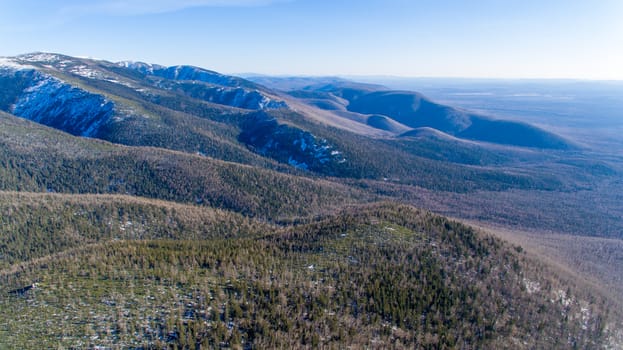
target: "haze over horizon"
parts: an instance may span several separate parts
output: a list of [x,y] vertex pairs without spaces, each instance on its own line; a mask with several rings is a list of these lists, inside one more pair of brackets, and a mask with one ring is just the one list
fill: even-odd
[[608,80],[623,80],[623,2],[615,0],[593,1],[574,0],[570,1],[505,1],[481,0],[466,2],[451,0],[436,1],[376,0],[352,1],[270,0],[164,0],[90,1],[66,0],[42,3],[32,0],[7,0],[0,4],[0,56],[10,56],[37,51],[62,53],[75,56],[95,57],[112,61],[137,60],[168,65],[191,64],[226,73],[249,72],[272,75],[311,75],[427,77],[512,78],[554,78]]

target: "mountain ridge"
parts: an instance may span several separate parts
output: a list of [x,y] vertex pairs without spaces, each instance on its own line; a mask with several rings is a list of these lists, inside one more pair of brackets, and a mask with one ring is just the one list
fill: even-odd
[[[510,121],[497,120],[434,103],[418,93],[406,91],[393,91],[378,85],[356,83],[333,78],[317,81],[310,78],[301,81],[312,83],[298,90],[321,93],[315,102],[307,100],[317,108],[324,111],[339,109],[341,103],[346,111],[362,114],[361,120],[365,125],[388,131],[396,136],[406,131],[403,126],[388,129],[386,123],[377,124],[375,119],[368,123],[366,115],[381,115],[407,127],[432,127],[455,136],[473,140],[527,147],[562,149],[575,148],[572,144],[560,137],[527,124]],[[48,67],[57,64],[57,69],[86,78],[99,78],[131,87],[133,83],[125,83],[98,71],[93,66],[105,67],[109,72],[120,73],[115,68],[124,68],[138,73],[144,77],[162,79],[153,81],[147,80],[152,87],[178,92],[194,98],[223,105],[255,110],[289,108],[287,102],[279,99],[273,91],[246,79],[224,75],[201,68],[190,66],[175,66],[167,67],[139,62],[124,62],[114,63],[81,59],[78,64],[71,63],[72,57],[53,54],[37,53],[23,55],[12,58],[5,58],[4,63],[13,60],[13,64],[27,64],[23,67],[29,67],[33,64],[42,64]],[[327,94],[345,99],[347,103],[329,100]],[[512,138],[514,132],[527,133],[526,137]],[[298,91],[293,90],[286,92],[291,96],[296,95]],[[340,114],[332,113],[333,118],[342,119]],[[127,79],[128,73],[123,73]]]
[[[41,74],[38,69],[33,74],[65,81],[62,91],[79,91],[75,99],[66,93],[54,93],[45,94],[35,88],[30,92],[29,88],[37,85],[37,81],[30,81],[24,90],[17,89],[11,68],[2,75],[4,88],[10,87],[17,99],[32,100],[27,94],[42,95],[41,100],[48,103],[34,104],[41,107],[23,116],[37,115],[50,125],[78,134],[75,130],[86,119],[93,119],[97,128],[87,128],[89,135],[125,145],[163,147],[215,157],[221,159],[265,166],[275,169],[284,169],[281,164],[310,170],[321,174],[342,177],[386,177],[396,170],[387,169],[390,165],[363,153],[365,148],[387,147],[387,152],[402,154],[404,166],[399,170],[407,182],[426,181],[428,186],[440,184],[430,173],[424,176],[409,174],[410,169],[419,168],[418,172],[429,172],[426,168],[446,167],[401,150],[400,143],[387,144],[374,138],[366,139],[334,130],[311,122],[308,113],[314,113],[313,109],[300,113],[287,108],[265,111],[278,121],[277,127],[264,130],[263,145],[251,144],[243,129],[250,124],[244,122],[252,117],[255,109],[250,110],[211,102],[204,98],[189,96],[189,90],[176,91],[168,88],[158,89],[158,84],[149,79],[137,80],[125,80],[133,74],[119,75],[109,69],[123,69],[119,65],[79,59],[72,63],[67,57],[52,55],[36,56],[23,58],[30,64],[57,62],[63,74],[58,79],[50,69],[43,66]],[[97,116],[104,103],[88,103],[87,97],[96,101],[109,100],[114,103],[113,115],[105,121],[83,113],[76,113],[76,118],[70,118],[64,109],[56,109],[56,105],[86,107]],[[499,174],[502,188],[514,183],[523,184],[527,179],[510,179],[508,175]],[[314,157],[306,147],[307,143],[328,152],[328,157]],[[467,168],[462,170],[467,174],[472,173],[475,177],[487,176],[488,169],[476,170]],[[180,139],[177,134],[181,126],[188,135]],[[397,131],[405,131],[392,121],[391,126]],[[87,66],[74,74],[75,67],[82,67],[86,61]],[[445,187],[454,182],[445,181]],[[190,86],[202,86],[191,82]],[[25,72],[33,71],[29,67]]]
[[[52,54],[38,53],[0,59],[0,311],[5,316],[6,327],[0,328],[0,347],[41,348],[54,338],[60,347],[97,347],[190,348],[194,347],[267,348],[351,347],[389,348],[555,348],[616,346],[622,318],[613,306],[617,297],[586,286],[582,276],[570,278],[526,252],[520,242],[511,244],[433,212],[511,227],[540,225],[545,229],[585,236],[618,237],[621,166],[578,148],[536,147],[533,140],[550,135],[522,123],[494,121],[430,101],[420,94],[336,79],[299,79],[281,84],[294,87],[286,92],[196,67],[117,63]],[[508,145],[503,131],[535,132],[528,145]],[[618,289],[617,252],[601,248],[613,274],[610,285]],[[502,139],[481,140],[488,133]]]

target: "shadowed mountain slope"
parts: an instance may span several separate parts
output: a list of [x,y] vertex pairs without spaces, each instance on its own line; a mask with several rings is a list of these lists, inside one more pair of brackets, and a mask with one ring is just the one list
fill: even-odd
[[[395,135],[404,133],[406,128],[430,127],[457,137],[473,140],[513,146],[554,149],[571,149],[576,147],[573,143],[551,132],[520,122],[501,120],[471,112],[436,103],[416,92],[408,91],[395,91],[379,85],[360,83],[337,78],[283,78],[249,77],[253,80],[284,91],[289,95],[300,99],[320,109],[333,112],[336,118],[343,117],[361,122],[379,129],[391,132]],[[387,122],[380,120],[379,116],[390,118],[400,127],[389,126]],[[348,117],[344,111],[360,114],[361,118]],[[375,116],[369,122],[368,116]]]
[[525,123],[493,119],[435,103],[429,100],[420,94],[406,91],[379,91],[365,94],[357,94],[349,93],[343,96],[351,102],[347,105],[348,110],[364,114],[379,114],[387,116],[402,124],[413,128],[428,127],[459,137],[473,140],[517,146],[556,149],[568,149],[574,147],[570,142],[554,134]]

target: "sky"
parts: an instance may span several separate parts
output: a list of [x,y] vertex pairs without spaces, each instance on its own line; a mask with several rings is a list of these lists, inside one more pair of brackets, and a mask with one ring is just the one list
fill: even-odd
[[105,59],[110,61],[131,60],[169,65],[190,64],[226,73],[254,73],[274,75],[307,75],[505,78],[561,78],[611,80],[623,80],[623,0],[125,0],[0,0],[0,57],[39,51]]

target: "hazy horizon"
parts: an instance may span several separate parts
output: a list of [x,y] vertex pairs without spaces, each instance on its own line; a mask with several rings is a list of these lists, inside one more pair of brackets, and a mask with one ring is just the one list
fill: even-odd
[[562,79],[623,80],[623,21],[623,2],[612,0],[594,2],[581,0],[567,1],[506,1],[480,0],[467,3],[453,0],[436,1],[374,0],[337,2],[302,0],[162,0],[90,1],[66,0],[42,3],[32,0],[7,0],[0,3],[0,56],[11,56],[36,51],[61,53],[76,56],[95,57],[111,61],[136,60],[168,65],[191,64],[225,73],[252,72],[269,75],[436,77],[447,78]]

